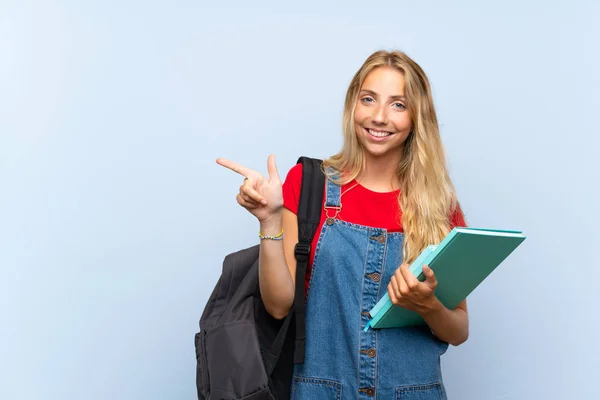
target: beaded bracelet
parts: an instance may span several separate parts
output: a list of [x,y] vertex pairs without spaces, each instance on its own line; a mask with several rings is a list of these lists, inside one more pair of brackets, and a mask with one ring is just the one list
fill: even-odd
[[280,233],[274,236],[265,236],[260,233],[260,230],[259,233],[259,238],[262,240],[267,240],[265,239],[272,240],[282,240],[283,238],[283,229]]

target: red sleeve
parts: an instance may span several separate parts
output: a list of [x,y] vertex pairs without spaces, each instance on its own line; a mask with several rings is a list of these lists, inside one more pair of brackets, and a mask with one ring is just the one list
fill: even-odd
[[457,206],[451,218],[451,229],[455,227],[467,227],[467,223],[466,223],[464,215],[460,206],[460,204],[457,204]]
[[298,210],[299,201],[301,184],[302,180],[302,164],[298,163],[292,167],[288,173],[286,178],[282,185],[283,202],[284,207],[297,214]]

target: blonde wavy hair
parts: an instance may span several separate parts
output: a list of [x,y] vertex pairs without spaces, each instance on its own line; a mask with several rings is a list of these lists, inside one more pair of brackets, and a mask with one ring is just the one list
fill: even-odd
[[337,178],[330,174],[329,178],[339,184],[345,184],[356,178],[364,167],[364,150],[356,135],[354,119],[354,113],[361,87],[368,74],[376,68],[391,67],[402,73],[405,80],[405,94],[413,128],[405,143],[401,160],[396,169],[400,184],[399,206],[402,211],[401,223],[405,234],[402,251],[404,262],[410,263],[416,259],[421,251],[430,244],[438,244],[450,230],[450,219],[457,206],[456,192],[447,170],[445,153],[441,139],[430,86],[427,76],[419,65],[403,52],[397,51],[377,51],[369,56],[353,77],[346,94],[343,121],[344,144],[339,153],[325,160],[324,165],[341,172]]

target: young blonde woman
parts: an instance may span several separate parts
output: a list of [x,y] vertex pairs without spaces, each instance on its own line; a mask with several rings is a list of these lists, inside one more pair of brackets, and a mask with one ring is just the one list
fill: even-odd
[[[426,245],[440,242],[453,226],[466,226],[447,169],[429,82],[421,67],[404,53],[379,51],[369,56],[353,78],[347,91],[343,121],[344,143],[341,152],[323,161],[327,177],[321,222],[313,241],[305,282],[306,296],[306,347],[305,362],[295,366],[291,397],[295,399],[446,399],[440,366],[440,357],[450,344],[457,346],[468,339],[468,315],[465,301],[455,309],[445,308],[435,296],[436,279],[432,270],[425,267],[426,281],[420,282],[406,269]],[[273,156],[268,159],[269,177],[230,161],[219,158],[218,163],[239,173],[245,177],[236,201],[259,219],[261,235],[271,238],[261,240],[259,281],[262,298],[269,313],[278,319],[286,316],[294,300],[295,261],[294,248],[297,242],[297,214],[302,173],[301,163],[292,167],[282,185]],[[418,312],[428,325],[419,327],[362,331],[369,319],[368,312],[387,291],[394,304]]]

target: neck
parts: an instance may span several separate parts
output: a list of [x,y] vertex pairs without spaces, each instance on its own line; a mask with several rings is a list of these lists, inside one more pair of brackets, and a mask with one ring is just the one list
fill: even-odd
[[366,158],[365,167],[357,177],[357,181],[363,186],[370,190],[377,192],[389,192],[399,189],[400,185],[396,172],[400,159],[400,154],[391,154],[384,156],[375,157],[365,154]]

